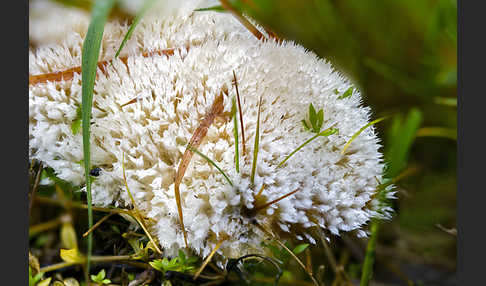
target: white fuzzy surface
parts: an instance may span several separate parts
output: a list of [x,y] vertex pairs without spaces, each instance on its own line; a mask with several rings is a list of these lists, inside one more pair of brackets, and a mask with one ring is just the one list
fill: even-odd
[[[138,26],[125,51],[128,58],[126,65],[118,59],[106,68],[106,74],[99,72],[95,87],[91,133],[92,164],[103,169],[93,184],[93,200],[96,205],[128,206],[130,202],[123,183],[122,156],[124,152],[127,181],[139,209],[156,223],[150,227],[166,252],[174,254],[184,243],[174,196],[174,178],[187,144],[216,97],[226,88],[229,93],[224,95],[224,116],[216,118],[198,149],[218,164],[236,185],[230,187],[222,175],[204,159],[194,154],[180,186],[185,224],[190,247],[199,255],[207,256],[221,238],[228,237],[217,252],[227,258],[261,251],[260,243],[268,237],[252,224],[252,219],[274,231],[315,243],[312,230],[317,225],[336,235],[343,231],[358,230],[358,235],[364,235],[362,228],[376,214],[376,200],[372,199],[383,171],[379,141],[372,126],[361,133],[342,156],[341,151],[351,136],[370,121],[370,108],[361,106],[360,92],[355,88],[351,97],[337,99],[353,84],[335,70],[330,63],[294,43],[259,42],[229,14],[209,12],[196,12],[192,14],[183,13],[156,20],[149,17]],[[82,134],[72,135],[71,126],[81,101],[81,76],[76,74],[73,80],[29,85],[29,155],[55,170],[58,177],[76,184],[84,184],[84,169],[78,162],[83,159]],[[30,53],[30,75],[59,71],[80,65],[83,31],[72,29],[61,43],[42,47]],[[240,173],[235,171],[233,124],[229,114],[235,90],[232,84],[234,70],[238,80],[245,128],[247,156],[240,159]],[[309,103],[324,111],[323,129],[335,124],[340,133],[325,137],[320,137],[298,152],[280,168],[276,167],[286,156],[314,134],[304,130],[301,120],[307,117]],[[101,59],[111,59],[127,28],[124,24],[110,23],[110,28],[105,31]],[[299,188],[297,193],[276,203],[252,217],[245,216],[241,210],[254,208],[254,196],[263,184],[267,185],[259,201],[270,201]],[[257,119],[258,101],[262,98],[260,129],[260,144],[255,185],[251,187],[250,174]],[[141,53],[167,48],[179,48],[174,55],[143,57]],[[134,98],[140,99],[135,103],[120,107]],[[240,155],[242,150],[240,129]]]

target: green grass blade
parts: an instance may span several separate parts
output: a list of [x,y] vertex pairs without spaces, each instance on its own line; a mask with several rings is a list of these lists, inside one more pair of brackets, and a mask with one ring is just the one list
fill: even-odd
[[251,174],[251,183],[254,184],[254,180],[256,171],[257,159],[258,158],[259,140],[260,134],[259,136],[260,130],[259,131],[260,125],[260,118],[261,110],[262,98],[260,97],[258,109],[257,123],[255,137],[253,154],[253,158]]
[[205,155],[200,152],[192,147],[193,146],[188,145],[188,149],[197,154],[203,158],[209,163],[215,167],[225,178],[230,185],[233,186],[233,183],[222,169],[212,160]]
[[344,154],[347,149],[350,145],[364,130],[372,125],[377,123],[383,120],[388,118],[388,116],[384,116],[386,117],[382,117],[370,122],[357,131],[345,145],[342,151],[341,150],[341,154]]
[[129,28],[129,29],[125,35],[115,55],[116,59],[119,55],[122,49],[128,40],[130,39],[133,32],[145,13],[157,0],[145,0],[145,2],[138,14],[136,16],[133,22]]
[[[88,212],[88,218],[89,230],[93,224],[92,210],[91,205],[92,201],[91,188],[90,171],[91,167],[90,162],[90,126],[94,84],[96,76],[97,65],[104,27],[110,12],[115,4],[116,0],[97,0],[92,8],[91,19],[85,39],[83,43],[82,52],[82,124],[83,144],[84,162],[86,183]],[[87,271],[89,272],[92,247],[92,232],[87,236]]]
[[323,136],[329,136],[338,132],[338,129],[331,127],[330,127],[326,129],[307,140],[302,144],[298,147],[285,158],[277,167],[278,168],[280,168],[288,159],[305,146],[311,142],[318,137]]
[[431,137],[448,138],[453,140],[457,140],[457,130],[451,128],[437,127],[424,127],[417,130],[416,137]]
[[237,112],[236,99],[237,98],[233,97],[232,102],[232,113],[234,117],[233,119],[234,123],[234,128],[235,148],[235,164],[236,172],[239,173],[239,149],[238,140],[239,142],[238,135],[238,131]]
[[447,97],[435,97],[434,99],[434,103],[443,105],[448,106],[457,107],[457,98]]
[[371,224],[371,233],[370,238],[367,245],[365,257],[363,264],[360,286],[368,286],[373,274],[373,268],[375,257],[375,250],[377,238],[378,237],[379,221],[373,220]]
[[195,9],[194,11],[200,12],[203,11],[210,11],[221,12],[225,12],[226,10],[223,6],[219,5],[215,5],[217,6],[211,6],[211,7]]
[[[405,167],[408,160],[408,153],[421,122],[422,118],[422,113],[417,109],[412,109],[408,114],[403,125],[401,116],[395,116],[391,127],[388,132],[388,142],[390,147],[385,151],[385,158],[389,168],[387,172],[387,178],[395,178],[401,170]],[[375,219],[371,221],[371,234],[367,246],[365,258],[363,265],[360,286],[368,286],[372,277],[374,260],[375,260],[375,250],[377,241],[379,225],[379,221]],[[387,180],[390,182],[384,184],[379,191],[380,204],[387,204],[385,197],[386,185],[393,183],[393,180]]]
[[386,177],[391,178],[395,177],[407,164],[409,150],[422,120],[422,112],[414,107],[408,114],[402,125],[400,117],[395,117],[391,132],[388,136],[389,140],[388,145],[389,146],[385,153],[385,159],[389,167],[386,174]]

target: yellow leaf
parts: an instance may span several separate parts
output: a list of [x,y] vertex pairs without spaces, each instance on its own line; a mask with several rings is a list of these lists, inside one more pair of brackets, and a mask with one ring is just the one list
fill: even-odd
[[65,262],[76,263],[81,263],[84,261],[84,257],[81,255],[77,249],[61,249],[60,252],[60,256]]
[[50,284],[51,278],[50,276],[49,278],[45,279],[35,285],[39,286],[48,286]]
[[61,234],[60,234],[63,247],[67,248],[68,249],[78,249],[78,245],[77,242],[75,229],[71,223],[64,223],[61,228]]

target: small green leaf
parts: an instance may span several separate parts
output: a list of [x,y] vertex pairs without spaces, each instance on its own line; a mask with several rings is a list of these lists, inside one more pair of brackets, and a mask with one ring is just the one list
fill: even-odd
[[308,126],[306,121],[305,120],[304,118],[302,121],[305,131],[306,130],[307,131],[311,131],[311,128]]
[[76,110],[76,116],[71,125],[71,129],[73,134],[76,135],[80,131],[82,123],[82,111],[81,106],[77,106],[79,107]]
[[191,256],[193,257],[189,257],[187,260],[187,264],[193,264],[195,263],[200,259],[196,256]]
[[316,116],[316,112],[314,107],[312,103],[309,106],[309,120],[313,128],[315,128],[315,124],[317,120]]
[[167,269],[169,266],[169,261],[167,257],[164,257],[161,262],[161,265],[163,269]]
[[185,253],[181,250],[179,248],[178,255],[179,253],[179,258],[182,264],[185,264],[186,262],[186,257]]
[[295,254],[299,254],[303,252],[304,250],[308,248],[309,244],[301,244],[299,245],[293,249],[293,253]]
[[348,97],[351,96],[354,89],[354,88],[351,87],[347,89],[342,95],[337,98],[339,99],[343,99]]
[[319,132],[323,124],[324,116],[324,112],[322,108],[317,114],[317,130],[316,128],[315,132]]

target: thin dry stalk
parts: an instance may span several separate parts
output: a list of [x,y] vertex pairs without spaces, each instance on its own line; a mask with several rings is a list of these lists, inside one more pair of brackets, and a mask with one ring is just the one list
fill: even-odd
[[246,28],[259,40],[266,40],[265,36],[252,24],[241,14],[226,0],[220,0],[221,4],[226,10],[230,11],[232,15],[234,15],[237,20]]
[[262,194],[264,189],[265,189],[266,185],[264,184],[262,184],[262,186],[257,194],[256,195],[255,194],[254,201],[258,201],[257,200],[261,195]]
[[122,163],[123,177],[126,188],[132,203],[133,207],[133,211],[130,211],[130,215],[137,221],[144,231],[153,245],[156,250],[159,254],[162,254],[162,252],[157,245],[156,241],[154,239],[148,230],[143,220],[143,216],[142,216],[130,191],[127,183],[125,170],[124,163],[124,154],[123,152],[122,159]]
[[293,194],[300,190],[301,189],[297,189],[284,195],[276,199],[264,204],[264,205],[259,206],[255,206],[253,210],[254,213],[256,213],[261,210],[266,208],[271,205]]
[[313,274],[309,272],[303,262],[282,242],[269,230],[257,223],[256,226],[262,230],[262,231],[268,235],[275,241],[291,255],[298,263],[304,271],[308,274],[315,286],[319,286],[319,284],[315,278],[314,278]]
[[95,230],[95,229],[110,217],[114,214],[113,213],[109,213],[109,214],[105,216],[101,219],[91,228],[82,235],[84,237],[85,237]]
[[221,92],[219,96],[215,99],[211,107],[202,121],[195,131],[188,145],[192,147],[190,148],[186,148],[181,161],[178,167],[174,182],[174,188],[176,203],[177,204],[179,217],[184,237],[184,241],[187,249],[188,248],[187,235],[184,225],[183,218],[181,198],[179,187],[188,166],[191,160],[194,153],[191,148],[197,149],[203,139],[206,135],[215,118],[223,113],[224,106],[223,103],[223,92]]
[[205,260],[202,265],[199,269],[195,274],[194,276],[194,280],[196,280],[209,262],[210,262],[212,258],[216,252],[221,246],[222,244],[226,239],[227,238],[223,238],[219,240],[219,241],[211,252]]

